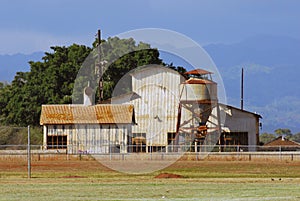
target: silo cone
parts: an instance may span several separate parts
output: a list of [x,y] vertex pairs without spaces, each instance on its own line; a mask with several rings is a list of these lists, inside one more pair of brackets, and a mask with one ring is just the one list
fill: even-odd
[[[207,79],[198,78],[202,75],[198,75],[200,76],[197,78],[191,78],[182,83],[180,87],[180,104],[178,114],[177,128],[176,132],[176,136],[180,133],[186,136],[190,135],[191,141],[186,140],[185,143],[186,145],[190,144],[191,148],[194,147],[194,151],[197,152],[199,147],[197,146],[205,144],[209,145],[213,144],[214,139],[210,139],[210,138],[218,135],[207,136],[214,132],[220,132],[219,119],[215,124],[213,128],[207,126],[208,121],[212,113],[214,107],[218,109],[217,87],[217,83]],[[178,144],[182,144],[176,137]],[[199,151],[203,151],[201,147]],[[217,113],[217,119],[219,116]]]

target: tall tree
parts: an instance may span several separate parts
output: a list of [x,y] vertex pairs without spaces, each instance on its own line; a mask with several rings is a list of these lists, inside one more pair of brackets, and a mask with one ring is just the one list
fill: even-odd
[[262,133],[263,134],[260,134],[259,138],[260,142],[260,146],[261,145],[265,144],[275,139],[276,138],[274,134],[266,133]]
[[300,143],[300,133],[296,133],[298,134],[294,134],[291,138],[291,140],[295,141],[299,143]]
[[277,129],[273,132],[278,136],[283,136],[287,138],[290,138],[292,135],[291,130],[286,128],[281,128]]
[[[104,83],[104,99],[110,98],[113,90],[118,82],[125,74],[134,69],[140,66],[151,64],[163,64],[161,59],[159,57],[159,51],[156,49],[154,49],[148,44],[141,42],[137,44],[132,38],[126,39],[121,39],[117,37],[113,37],[115,38],[110,38],[106,41],[102,42],[101,48],[103,56],[103,60],[108,61],[108,63],[105,67],[105,74],[103,75]],[[118,91],[120,93],[125,93],[131,90],[130,86],[127,85],[132,82],[128,81],[130,82],[124,83],[124,88]]]
[[51,53],[44,53],[43,62],[30,62],[31,67],[30,72],[25,73],[21,72],[17,73],[11,85],[7,90],[3,101],[0,100],[1,103],[7,101],[5,105],[1,105],[2,115],[2,122],[6,124],[12,124],[24,126],[27,125],[38,125],[40,114],[42,104],[52,104],[71,103],[72,99],[71,98],[73,88],[73,84],[81,64],[92,50],[87,47],[73,44],[69,47],[50,47],[54,51]]

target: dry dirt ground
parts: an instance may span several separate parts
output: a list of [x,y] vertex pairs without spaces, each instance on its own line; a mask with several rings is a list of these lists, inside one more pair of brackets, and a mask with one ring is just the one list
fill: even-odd
[[[300,178],[300,161],[218,161],[193,161],[179,160],[170,166],[164,169],[146,175],[151,175],[156,176],[163,173],[177,174],[185,178],[244,178],[242,177],[259,178],[284,177]],[[31,171],[33,177],[64,177],[73,176],[91,177],[107,175],[123,175],[106,167],[96,160],[89,156],[77,156],[55,155],[53,156],[33,156],[31,162]],[[26,156],[0,156],[0,177],[7,177],[11,175],[23,177],[27,177],[27,160]]]
[[51,157],[33,156],[31,165],[32,178],[27,180],[27,161],[25,156],[21,157],[0,157],[0,200],[119,200],[300,200],[300,162],[292,161],[196,161],[179,161],[164,169],[152,173],[139,175],[119,173],[104,166],[96,160],[89,156],[77,157],[68,157],[64,155]]

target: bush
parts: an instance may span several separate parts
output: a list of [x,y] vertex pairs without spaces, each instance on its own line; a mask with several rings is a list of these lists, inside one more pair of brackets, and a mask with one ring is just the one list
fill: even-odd
[[[18,127],[4,126],[0,126],[0,146],[2,146],[2,148],[0,147],[2,149],[16,149],[17,147],[18,146],[13,147],[9,146],[9,147],[4,146],[7,145],[27,145],[28,141],[28,128],[26,127]],[[38,127],[31,127],[30,130],[31,140],[31,144],[34,145],[41,145],[43,141],[43,139],[42,128]]]

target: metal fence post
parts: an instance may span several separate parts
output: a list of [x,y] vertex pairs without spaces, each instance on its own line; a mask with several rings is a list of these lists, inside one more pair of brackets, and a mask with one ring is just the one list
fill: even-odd
[[27,154],[28,162],[28,178],[31,178],[31,156],[30,141],[30,127],[28,124],[28,145],[27,150],[28,154],[27,152],[28,156]]

